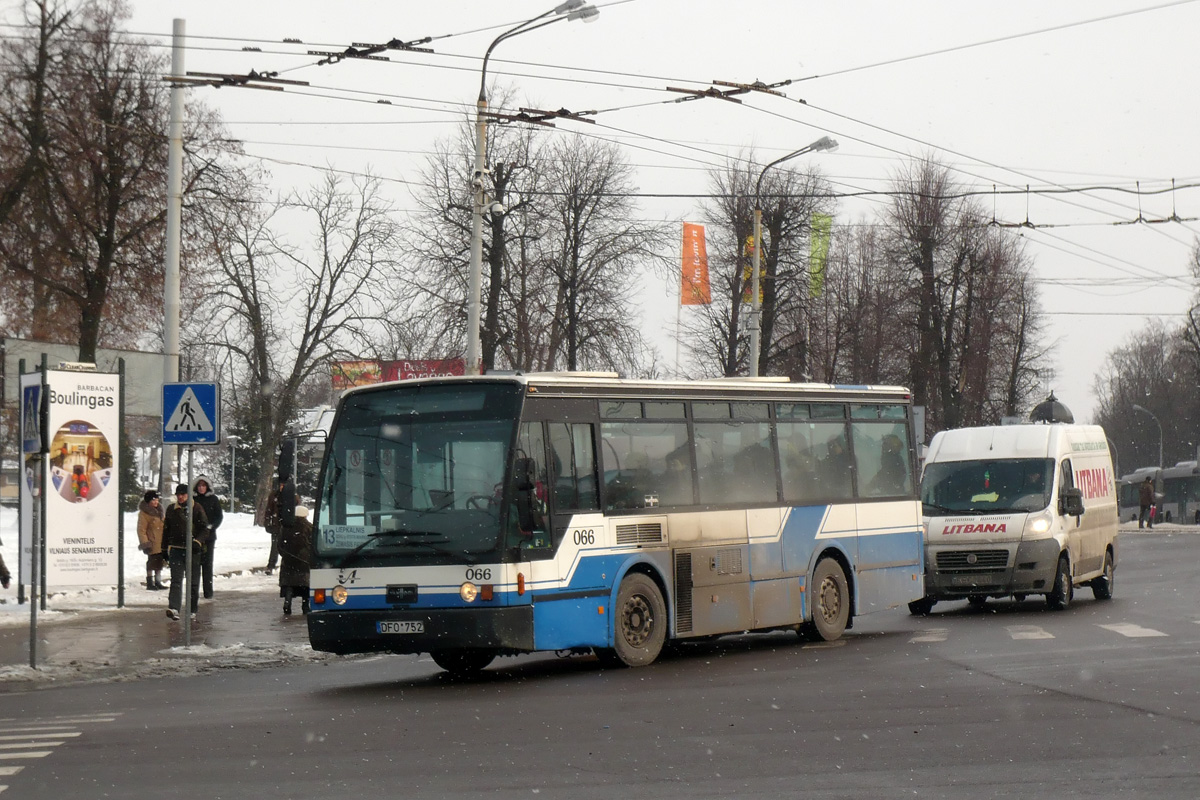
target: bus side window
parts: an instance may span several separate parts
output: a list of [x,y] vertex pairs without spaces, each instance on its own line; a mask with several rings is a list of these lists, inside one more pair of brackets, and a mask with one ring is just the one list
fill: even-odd
[[517,456],[514,460],[513,477],[513,494],[521,536],[533,539],[538,546],[548,546],[546,511],[546,504],[548,493],[548,473],[546,467],[546,451],[542,422],[522,423],[519,431]]
[[551,483],[553,487],[555,511],[580,510],[593,511],[599,508],[596,474],[593,429],[592,424],[576,423],[549,423],[549,440],[551,455]]

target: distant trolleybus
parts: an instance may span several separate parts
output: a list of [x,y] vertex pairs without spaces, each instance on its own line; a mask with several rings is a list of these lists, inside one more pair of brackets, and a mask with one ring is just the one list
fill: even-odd
[[904,388],[791,384],[781,379],[642,381],[595,374],[495,375],[417,380],[354,389],[342,399],[325,449],[316,518],[309,635],[313,649],[341,654],[370,652],[429,653],[440,667],[459,674],[482,670],[497,656],[541,651],[595,652],[605,664],[637,666],[653,663],[667,641],[788,628],[808,637],[834,641],[862,614],[904,605],[924,595],[921,508],[916,495],[910,396]]

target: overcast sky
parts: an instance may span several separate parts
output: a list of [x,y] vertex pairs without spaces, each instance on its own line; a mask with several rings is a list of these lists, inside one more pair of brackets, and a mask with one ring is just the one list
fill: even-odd
[[[592,23],[564,22],[505,41],[495,51],[488,73],[540,109],[599,110],[596,126],[566,122],[559,125],[621,143],[638,169],[639,190],[653,195],[705,192],[707,168],[753,147],[764,162],[829,134],[842,145],[836,153],[808,156],[847,194],[883,189],[889,176],[909,158],[932,153],[969,189],[1021,192],[981,199],[1000,221],[1034,223],[1023,230],[1056,346],[1054,390],[1082,422],[1092,419],[1094,378],[1106,355],[1154,317],[1177,326],[1190,301],[1189,254],[1200,228],[1200,188],[1178,188],[1200,183],[1199,113],[1189,82],[1200,72],[1200,1],[1080,0],[967,3],[960,0],[812,2],[793,0],[629,0],[597,3],[602,12]],[[394,182],[398,208],[411,208],[403,181],[414,177],[433,141],[452,135],[478,91],[482,53],[500,32],[553,6],[536,0],[442,2],[133,0],[132,30],[168,40],[173,17],[187,21],[187,70],[239,74],[268,71],[312,85],[280,93],[208,88],[192,90],[221,112],[249,154],[267,158],[281,189],[315,179],[315,172],[280,161],[373,172]],[[388,62],[346,61],[320,67],[306,49],[341,50],[352,43],[409,42],[428,36],[433,54],[391,52]],[[780,83],[784,97],[745,95],[741,105],[713,98],[675,104],[667,86],[705,88],[715,81]],[[642,200],[646,218],[699,218],[696,199]],[[843,197],[835,224],[852,224],[878,213],[883,197]],[[676,286],[647,288],[649,317],[677,301]],[[1166,218],[1174,214],[1185,222],[1119,225],[1114,223]],[[1046,189],[1110,188],[1048,195]],[[669,363],[674,348],[659,341]]]

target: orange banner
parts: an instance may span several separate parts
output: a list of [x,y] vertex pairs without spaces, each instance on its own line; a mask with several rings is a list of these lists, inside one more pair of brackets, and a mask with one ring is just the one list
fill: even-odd
[[681,305],[711,304],[711,293],[706,248],[704,225],[684,222],[683,227],[682,254],[682,280]]

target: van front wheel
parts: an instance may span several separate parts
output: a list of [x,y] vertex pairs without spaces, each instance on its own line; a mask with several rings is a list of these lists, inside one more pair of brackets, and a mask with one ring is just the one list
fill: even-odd
[[1103,574],[1092,581],[1091,586],[1094,597],[1098,600],[1108,600],[1112,598],[1113,592],[1115,573],[1115,568],[1113,563],[1111,551],[1107,551],[1105,555]]
[[1047,604],[1049,608],[1056,610],[1066,609],[1070,604],[1073,598],[1073,588],[1068,557],[1064,553],[1059,560],[1054,584],[1051,592],[1047,596]]

